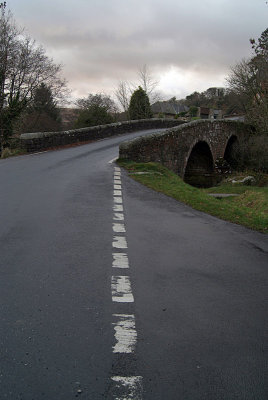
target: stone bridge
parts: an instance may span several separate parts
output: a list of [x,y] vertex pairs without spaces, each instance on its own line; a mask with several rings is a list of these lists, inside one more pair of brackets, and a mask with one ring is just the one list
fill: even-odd
[[211,186],[215,181],[219,181],[219,175],[224,170],[224,165],[232,165],[232,150],[235,143],[245,135],[251,134],[252,130],[251,126],[241,122],[224,120],[211,121],[205,120],[195,121],[175,127],[163,132],[137,138],[120,145],[120,150],[119,154],[120,158],[131,160],[138,162],[159,162],[182,177],[186,182],[196,186]]

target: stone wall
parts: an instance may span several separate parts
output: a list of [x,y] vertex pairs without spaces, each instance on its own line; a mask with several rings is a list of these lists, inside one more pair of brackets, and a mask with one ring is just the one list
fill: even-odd
[[208,144],[212,155],[214,166],[218,159],[223,158],[228,141],[234,136],[238,138],[251,132],[252,128],[248,125],[241,122],[234,121],[218,120],[211,121],[205,120],[198,120],[169,129],[163,132],[153,134],[148,136],[140,137],[124,143],[120,144],[119,157],[121,158],[131,160],[138,162],[158,162],[177,173],[183,178],[189,157],[194,146],[199,142],[204,142]]
[[158,119],[153,119],[127,121],[123,122],[78,129],[66,131],[56,132],[25,133],[20,136],[21,147],[27,150],[27,152],[34,152],[56,147],[78,143],[88,142],[92,140],[96,140],[109,137],[145,129],[157,129],[173,127],[182,123],[181,121],[168,119]]

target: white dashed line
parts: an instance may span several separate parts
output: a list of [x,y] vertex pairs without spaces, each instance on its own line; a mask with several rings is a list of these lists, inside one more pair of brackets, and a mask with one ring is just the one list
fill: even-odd
[[130,377],[122,376],[112,376],[111,379],[114,385],[113,390],[114,398],[117,400],[142,400],[142,390],[143,392],[142,383],[142,379],[144,379],[140,376],[128,376]]
[[113,240],[114,240],[112,244],[114,248],[125,249],[128,247],[127,244],[126,238],[124,237],[118,236],[114,236]]
[[122,213],[114,213],[114,217],[113,218],[114,220],[118,220],[123,221],[124,219],[124,214]]
[[121,204],[123,203],[122,197],[114,197],[114,203]]
[[113,231],[116,233],[124,233],[126,232],[124,224],[120,223],[113,223]]
[[[129,269],[129,262],[127,253],[121,251],[128,248],[127,241],[125,236],[126,228],[124,223],[123,202],[121,180],[121,169],[118,167],[114,167],[114,182],[113,201],[114,199],[113,209],[114,213],[113,218],[113,232],[118,235],[114,235],[112,245],[117,251],[112,254],[113,258],[112,267],[120,269]],[[137,342],[137,333],[135,325],[135,318],[134,314],[113,314],[113,320],[112,324],[114,328],[115,345],[113,347],[113,353],[120,353],[125,354],[134,353]],[[111,388],[112,398],[116,400],[142,400],[142,376],[111,376],[112,383]],[[130,277],[122,275],[115,275],[111,277],[111,283],[112,301],[115,303],[134,303],[134,298],[132,293]],[[122,304],[120,307],[124,307]],[[125,368],[125,365],[121,367]]]
[[129,268],[129,266],[128,257],[126,253],[113,253],[113,260],[112,267],[117,268]]
[[113,208],[114,212],[123,212],[123,205],[119,204],[114,204]]
[[134,298],[132,293],[130,280],[128,276],[112,276],[111,283],[112,295],[112,299],[114,302],[127,303],[134,302]]
[[135,327],[135,319],[134,315],[118,314],[113,314],[117,322],[111,324],[114,326],[116,343],[113,347],[113,353],[133,353],[137,342],[137,333]]

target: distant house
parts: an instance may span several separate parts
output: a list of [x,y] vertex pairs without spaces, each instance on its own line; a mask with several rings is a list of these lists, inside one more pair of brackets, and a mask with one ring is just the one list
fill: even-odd
[[[175,98],[171,98],[170,100],[164,101],[159,101],[151,105],[151,108],[154,115],[157,116],[162,113],[165,117],[173,118],[176,115],[183,113],[188,114],[185,116],[189,116],[188,112],[190,111],[189,107],[183,104]],[[212,109],[208,107],[197,107],[197,112],[196,117],[202,119],[222,119],[223,115],[222,110]],[[218,89],[217,87],[212,89]]]
[[205,107],[198,107],[198,111],[197,116],[198,117],[202,119],[208,119],[212,120],[217,119],[222,119],[223,117],[223,115],[222,110],[217,110]]
[[166,101],[159,101],[151,105],[151,108],[154,115],[161,114],[163,114],[168,117],[173,117],[178,114],[182,112],[188,112],[189,108],[186,106],[182,104],[177,100],[174,98],[171,99]]
[[222,110],[220,110],[214,109],[213,111],[213,115],[214,119],[221,119],[223,118],[223,114]]

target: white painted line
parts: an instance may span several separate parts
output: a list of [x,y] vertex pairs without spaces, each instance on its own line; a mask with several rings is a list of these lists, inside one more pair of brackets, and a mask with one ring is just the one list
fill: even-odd
[[114,376],[110,378],[113,381],[114,385],[112,389],[112,393],[115,400],[142,400],[142,391],[143,393],[142,380],[143,378],[140,376],[131,376],[127,377],[121,376]]
[[113,159],[108,162],[110,164],[114,163],[117,159],[119,157],[117,157]]
[[124,224],[120,223],[113,223],[113,231],[116,233],[125,233],[126,231]]
[[113,253],[113,260],[112,267],[116,268],[120,268],[125,269],[129,268],[129,264],[128,257],[126,253]]
[[116,184],[115,182],[114,187],[114,189],[119,190],[123,189],[122,188],[121,184]]
[[132,293],[130,280],[128,276],[112,276],[111,284],[112,294],[112,301],[116,302],[125,303],[134,302],[134,298]]
[[118,236],[114,236],[113,240],[114,240],[112,244],[114,248],[118,248],[123,249],[127,248],[127,242],[125,237]]
[[114,190],[114,191],[113,195],[116,196],[122,196],[122,191],[120,190]]
[[43,151],[30,154],[26,154],[26,156],[32,156],[41,154],[49,152],[51,150],[45,150],[47,151]]
[[114,185],[117,184],[121,185],[121,179],[115,179],[114,181]]
[[137,342],[137,333],[135,327],[135,319],[134,315],[122,314],[113,314],[117,322],[111,324],[114,326],[116,343],[113,347],[113,353],[133,353]]
[[119,167],[114,167],[114,170],[118,172],[119,171],[121,171],[121,168]]
[[114,173],[114,177],[119,176],[121,176],[121,172],[119,171],[115,171]]
[[113,218],[114,220],[118,220],[123,221],[124,219],[124,214],[122,213],[114,213],[114,217]]
[[122,204],[123,200],[122,202],[122,197],[114,197],[114,203],[121,204]]
[[123,212],[123,205],[117,204],[116,203],[113,207],[114,212]]

